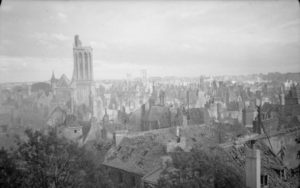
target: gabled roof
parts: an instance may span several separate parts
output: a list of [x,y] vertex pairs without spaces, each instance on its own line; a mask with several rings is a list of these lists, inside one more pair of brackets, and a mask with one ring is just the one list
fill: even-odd
[[101,132],[103,128],[100,124],[97,123],[96,119],[92,119],[88,126],[84,126],[86,127],[83,129],[84,140],[83,138],[84,143],[86,143],[90,141],[99,139],[99,135],[103,132]]
[[143,175],[155,168],[160,166],[160,156],[164,155],[165,153],[164,147],[162,143],[159,143],[156,139],[156,135],[148,134],[149,135],[134,137],[136,138],[124,138],[122,142],[116,147],[109,151],[104,162],[104,165],[124,170],[130,172],[138,174]]
[[51,113],[47,122],[48,125],[52,127],[60,126],[65,124],[66,119],[67,115],[66,111],[61,108],[62,107],[57,106]]
[[[135,133],[126,137],[121,141],[119,145],[115,146],[109,150],[105,157],[104,165],[134,173],[141,175],[144,175],[160,167],[161,163],[161,157],[166,155],[166,146],[171,142],[177,140],[176,133],[176,127],[161,129],[139,133]],[[202,143],[203,144],[211,144],[215,141],[209,138],[209,134],[210,128],[204,125],[197,126],[181,127],[181,135],[186,138],[186,145],[190,147],[196,144]]]
[[53,70],[52,75],[52,76],[50,80],[51,83],[55,83],[57,80],[55,77],[54,72]]
[[144,176],[143,179],[144,182],[149,182],[151,184],[157,184],[157,183],[159,179],[161,174],[164,170],[162,167],[158,167],[160,168],[155,169]]
[[65,74],[63,74],[59,80],[57,82],[56,87],[63,88],[68,88],[70,84],[70,80],[67,78]]

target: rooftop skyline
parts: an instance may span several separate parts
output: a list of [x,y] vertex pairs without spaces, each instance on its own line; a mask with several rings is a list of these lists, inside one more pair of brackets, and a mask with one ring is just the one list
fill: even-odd
[[37,1],[3,1],[0,10],[0,82],[39,81],[50,79],[53,69],[57,77],[64,73],[71,79],[73,71],[73,51],[74,35],[78,34],[84,46],[91,46],[93,50],[94,76],[96,80],[100,79],[125,78],[127,73],[136,76],[140,75],[140,69],[148,69],[148,76],[198,76],[202,74],[209,75],[233,75],[275,72],[300,72],[300,11],[298,1],[270,1],[266,2],[254,1],[227,1],[200,2],[188,1],[157,1],[141,2],[129,1],[125,2],[91,1],[84,2],[66,1],[49,1],[45,2]]

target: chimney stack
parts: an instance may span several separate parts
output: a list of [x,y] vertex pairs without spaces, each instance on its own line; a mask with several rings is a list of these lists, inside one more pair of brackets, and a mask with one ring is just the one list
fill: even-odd
[[246,164],[245,168],[246,172],[246,186],[249,188],[261,188],[261,157],[260,150],[254,149],[255,148],[251,148],[247,150],[246,151]]
[[164,91],[160,91],[159,97],[160,101],[160,105],[163,106],[165,105],[165,92]]
[[144,128],[145,121],[146,111],[146,107],[144,103],[141,107],[141,129],[143,132]]

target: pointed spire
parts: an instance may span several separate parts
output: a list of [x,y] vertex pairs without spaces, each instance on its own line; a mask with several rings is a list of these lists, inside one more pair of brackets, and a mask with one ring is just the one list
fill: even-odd
[[51,83],[55,82],[56,80],[54,72],[54,70],[52,70],[52,72]]

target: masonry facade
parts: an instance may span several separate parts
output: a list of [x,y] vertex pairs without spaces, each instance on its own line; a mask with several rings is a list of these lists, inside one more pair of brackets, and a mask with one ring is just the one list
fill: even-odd
[[74,69],[72,81],[74,85],[75,89],[75,96],[77,105],[85,104],[87,106],[92,106],[91,101],[92,103],[91,98],[93,98],[95,94],[95,89],[93,75],[93,65],[92,54],[93,52],[91,47],[86,46],[82,46],[82,44],[80,40],[78,35],[76,35],[74,39],[73,55],[74,61]]

